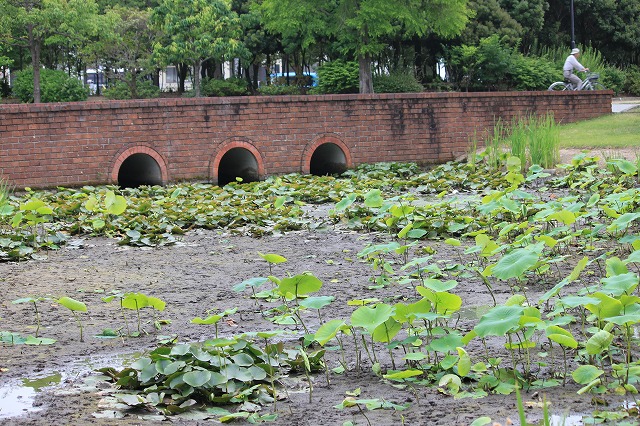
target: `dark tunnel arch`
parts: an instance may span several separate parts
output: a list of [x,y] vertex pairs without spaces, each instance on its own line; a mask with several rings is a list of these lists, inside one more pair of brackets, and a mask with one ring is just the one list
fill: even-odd
[[135,188],[144,185],[163,185],[163,180],[161,167],[153,157],[145,153],[135,153],[126,158],[119,167],[117,178],[118,185],[124,188]]
[[237,178],[241,178],[243,183],[255,182],[260,180],[259,171],[259,166],[258,161],[252,152],[247,149],[240,147],[234,147],[227,151],[220,160],[218,167],[218,177],[217,182],[220,187],[224,186],[232,182],[236,182]]
[[328,175],[341,174],[346,171],[348,167],[346,154],[338,145],[328,142],[330,143],[323,143],[314,150],[310,160],[310,174],[319,176]]

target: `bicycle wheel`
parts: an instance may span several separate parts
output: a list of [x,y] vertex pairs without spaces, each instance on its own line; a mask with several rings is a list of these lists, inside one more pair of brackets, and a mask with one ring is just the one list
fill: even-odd
[[567,85],[566,83],[562,82],[555,82],[547,89],[550,91],[560,91],[571,90]]
[[592,81],[590,90],[607,90],[601,83],[597,82],[593,82]]

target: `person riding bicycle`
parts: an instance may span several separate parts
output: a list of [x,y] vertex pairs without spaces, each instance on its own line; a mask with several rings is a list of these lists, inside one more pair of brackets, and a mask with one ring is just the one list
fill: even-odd
[[563,67],[563,74],[564,78],[570,81],[574,85],[574,90],[579,90],[582,84],[582,80],[572,72],[576,70],[583,72],[589,71],[589,69],[580,64],[577,59],[580,55],[580,50],[576,48],[573,48],[570,54],[566,59],[565,63]]

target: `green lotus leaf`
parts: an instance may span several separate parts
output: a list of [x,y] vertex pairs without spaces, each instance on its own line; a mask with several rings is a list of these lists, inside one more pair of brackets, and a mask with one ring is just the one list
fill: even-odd
[[271,264],[280,264],[286,262],[287,260],[286,258],[280,255],[276,254],[269,253],[265,254],[258,252],[259,256],[263,258],[266,261]]
[[363,306],[354,311],[351,316],[351,326],[364,328],[369,334],[373,334],[375,329],[386,321],[393,315],[394,311],[393,307],[387,304],[379,303],[373,307]]
[[344,320],[339,319],[335,319],[327,322],[320,327],[316,332],[314,336],[315,340],[321,345],[323,346],[337,335],[337,332],[349,329]]
[[605,372],[592,365],[582,365],[572,372],[572,377],[577,384],[585,385],[591,382],[601,376]]
[[59,299],[58,298],[58,303],[63,306],[64,306],[72,311],[88,312],[87,311],[87,307],[84,303],[68,297],[66,296],[65,296]]
[[196,370],[185,373],[182,377],[183,381],[187,384],[195,388],[198,388],[202,386],[206,383],[210,381],[211,377],[211,372],[207,370]]
[[474,329],[478,337],[483,338],[489,336],[504,336],[509,333],[518,329],[520,319],[525,309],[521,306],[497,306],[482,316],[479,322]]
[[522,277],[525,272],[537,264],[539,257],[539,253],[529,248],[519,248],[502,257],[497,263],[492,270],[492,274],[497,278],[504,280]]

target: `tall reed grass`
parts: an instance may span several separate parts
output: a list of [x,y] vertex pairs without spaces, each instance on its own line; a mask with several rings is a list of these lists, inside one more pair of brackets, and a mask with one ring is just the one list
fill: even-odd
[[[513,119],[510,125],[505,125],[502,120],[498,120],[494,126],[493,133],[488,135],[484,143],[485,149],[481,157],[491,169],[498,169],[503,167],[508,156],[514,156],[519,158],[524,172],[535,163],[545,168],[554,168],[560,160],[559,151],[560,142],[559,129],[552,114],[548,113],[540,116],[532,115],[524,117],[517,117]],[[472,150],[469,156],[475,164],[477,157],[475,152],[479,144],[475,133],[470,145]]]

